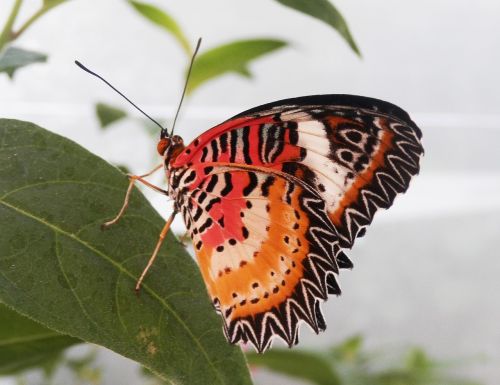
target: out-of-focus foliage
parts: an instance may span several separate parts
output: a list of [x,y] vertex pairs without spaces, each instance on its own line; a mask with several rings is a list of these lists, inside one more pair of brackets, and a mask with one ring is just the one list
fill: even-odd
[[320,385],[480,385],[480,383],[472,380],[461,378],[452,374],[453,366],[432,358],[422,348],[411,348],[402,353],[397,352],[398,360],[387,360],[388,354],[372,353],[363,349],[363,340],[361,336],[354,336],[327,350],[309,351],[298,349],[274,349],[265,354],[247,353],[249,364],[295,378],[304,380],[311,384]]
[[264,367],[269,370],[299,379],[305,380],[316,385],[342,385],[339,374],[323,354],[319,352],[300,350],[295,350],[273,349],[263,354],[247,353],[248,364]]
[[132,0],[128,1],[140,14],[153,23],[170,33],[179,43],[187,55],[190,56],[192,51],[189,41],[178,24],[172,16],[165,11],[151,4]]
[[360,51],[352,35],[351,34],[346,21],[342,15],[330,1],[326,0],[275,0],[279,3],[320,20],[334,28],[344,39],[358,56],[361,56]]
[[81,342],[80,340],[53,331],[21,315],[9,308],[0,302],[0,375],[5,375],[14,374],[27,369],[36,368],[41,368],[48,370],[60,357],[62,352],[68,347]]
[[[220,77],[229,73],[238,74],[247,78],[251,78],[251,74],[248,66],[252,61],[286,46],[288,43],[282,40],[266,38],[253,38],[255,39],[240,40],[234,41],[217,46],[203,52],[197,57],[194,63],[192,74],[187,87],[187,95],[191,94],[202,85],[209,81]],[[188,56],[186,60],[186,73],[189,66],[192,49],[185,34],[172,16],[166,11],[148,3],[140,2],[133,0],[127,0],[138,13],[154,24],[159,26],[173,36],[183,48]],[[102,128],[106,126],[101,118],[100,106],[96,104],[96,112]],[[107,105],[108,108],[118,111],[121,110],[116,107]]]
[[52,359],[45,361],[43,365],[36,368],[31,368],[16,375],[17,385],[25,385],[29,383],[33,383],[33,380],[28,381],[27,374],[40,374],[40,385],[60,385],[61,381],[58,381],[58,374],[63,373],[67,384],[76,385],[99,385],[103,383],[103,369],[97,362],[97,349],[89,345],[90,349],[85,349],[84,354],[80,354],[76,357],[68,357],[68,354],[60,354]]
[[235,73],[250,78],[252,75],[248,67],[249,63],[258,58],[282,48],[288,44],[285,41],[276,39],[252,39],[231,42],[208,50],[200,54],[195,61],[193,66],[192,73],[187,89],[188,95],[203,84],[208,81],[229,73]]
[[13,47],[10,45],[23,34],[29,27],[50,10],[63,3],[69,0],[44,0],[40,8],[27,19],[18,29],[14,29],[14,24],[16,23],[19,12],[23,4],[23,0],[15,0],[9,15],[0,34],[0,73],[5,72],[11,79],[16,70],[27,65],[39,62],[44,62],[48,59],[45,54],[24,49]]
[[[227,74],[237,74],[247,78],[252,78],[249,66],[253,61],[287,46],[288,42],[279,39],[267,38],[252,38],[250,39],[233,41],[213,47],[208,50],[202,51],[194,62],[192,74],[187,87],[187,94],[190,95],[204,84]],[[277,0],[279,3],[316,18],[326,23],[337,30],[359,56],[360,52],[350,32],[345,20],[338,10],[327,0]],[[135,10],[149,21],[165,30],[177,40],[188,56],[192,53],[188,38],[174,18],[166,11],[151,4],[134,0],[128,0]],[[98,110],[100,105],[96,105],[96,112],[102,127],[106,127],[108,123],[101,118],[102,112]],[[107,106],[110,110],[120,111],[115,107]],[[189,59],[186,59],[186,73],[189,66]],[[124,117],[119,113],[120,118]]]
[[38,52],[30,51],[12,46],[8,46],[0,55],[0,73],[5,72],[11,78],[13,78],[15,71],[25,66],[35,63],[46,62],[47,58],[47,55]]
[[126,117],[127,113],[123,110],[105,103],[96,103],[96,114],[100,124],[100,127],[104,129],[110,125]]

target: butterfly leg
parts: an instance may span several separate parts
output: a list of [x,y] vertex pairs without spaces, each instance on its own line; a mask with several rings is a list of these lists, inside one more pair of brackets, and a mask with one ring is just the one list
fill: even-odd
[[105,229],[114,224],[122,217],[128,206],[131,193],[133,188],[136,181],[138,181],[155,190],[168,196],[168,192],[150,183],[142,178],[149,176],[163,167],[163,164],[160,164],[149,172],[145,174],[141,175],[134,175],[128,174],[129,181],[129,185],[127,189],[123,205],[116,217],[111,220],[104,223],[100,228]]
[[138,293],[140,289],[143,280],[148,271],[154,262],[162,245],[170,227],[178,211],[174,211],[169,218],[165,224],[159,236],[159,238],[155,248],[146,266],[136,284],[135,289],[136,293]]

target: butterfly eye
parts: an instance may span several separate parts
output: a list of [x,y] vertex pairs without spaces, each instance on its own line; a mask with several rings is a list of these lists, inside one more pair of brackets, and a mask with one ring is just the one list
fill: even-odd
[[157,150],[160,155],[163,156],[166,150],[170,145],[170,143],[171,143],[169,138],[161,138],[157,145]]

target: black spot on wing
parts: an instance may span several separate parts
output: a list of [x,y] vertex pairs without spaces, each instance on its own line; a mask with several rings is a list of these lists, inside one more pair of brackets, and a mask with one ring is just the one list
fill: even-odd
[[196,177],[196,173],[193,169],[193,171],[191,171],[189,175],[188,175],[184,181],[185,184],[187,184],[193,181]]
[[205,162],[206,158],[208,154],[208,149],[207,147],[203,147],[202,152],[201,162]]
[[203,210],[198,206],[197,205],[196,211],[193,217],[194,222],[195,221],[199,221],[198,220],[201,216],[203,212]]
[[250,128],[249,126],[245,126],[243,129],[242,142],[243,140],[243,149],[242,149],[245,161],[246,164],[250,165],[252,164],[252,160],[250,156],[250,144],[249,140]]
[[230,162],[233,163],[235,162],[237,149],[237,134],[236,130],[232,130],[231,132],[230,130]]
[[298,125],[296,122],[291,121],[287,123],[287,124],[289,139],[290,144],[295,145],[298,143],[299,136],[298,133],[297,129]]
[[221,190],[220,194],[223,196],[225,196],[231,192],[233,188],[231,172],[226,172],[224,173],[224,177],[225,187]]
[[210,180],[206,187],[206,191],[208,192],[212,192],[217,184],[218,182],[218,176],[217,174],[213,174],[210,178]]
[[351,141],[355,143],[357,143],[361,142],[362,138],[362,134],[358,131],[352,130],[345,133],[346,137]]
[[212,161],[214,161],[214,162],[218,160],[218,156],[219,152],[218,148],[217,139],[213,139],[211,142],[212,156]]
[[269,188],[271,187],[275,180],[275,177],[273,176],[268,176],[264,182],[261,187],[262,194],[265,198],[266,197],[269,195]]
[[220,141],[221,153],[225,153],[227,152],[227,148],[228,144],[227,137],[228,136],[227,133],[223,133],[220,137]]
[[210,211],[213,206],[214,205],[221,202],[221,198],[217,197],[213,199],[209,201],[209,202],[205,208],[206,211]]
[[247,186],[243,189],[243,195],[246,196],[250,195],[252,191],[256,188],[258,184],[258,180],[257,175],[253,172],[248,172],[249,182]]
[[202,233],[213,224],[213,220],[209,217],[207,219],[199,228],[200,233]]
[[203,203],[203,202],[206,198],[208,196],[206,192],[204,191],[203,191],[199,194],[198,199],[198,203]]

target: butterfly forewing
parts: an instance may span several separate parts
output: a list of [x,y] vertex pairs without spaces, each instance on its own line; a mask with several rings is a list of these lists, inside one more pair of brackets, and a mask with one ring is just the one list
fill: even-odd
[[344,95],[322,95],[285,100],[249,110],[211,129],[192,142],[177,158],[172,168],[171,186],[178,191],[178,202],[194,243],[201,270],[214,304],[224,318],[226,335],[231,342],[250,341],[260,352],[268,347],[275,334],[290,344],[296,343],[298,323],[305,321],[317,332],[325,327],[318,301],[326,299],[328,293],[341,294],[334,274],[338,273],[338,267],[351,267],[351,263],[339,247],[351,248],[355,239],[371,222],[376,211],[390,206],[397,194],[406,191],[412,176],[418,173],[420,157],[423,151],[420,143],[421,133],[405,112],[391,104],[374,99]]

